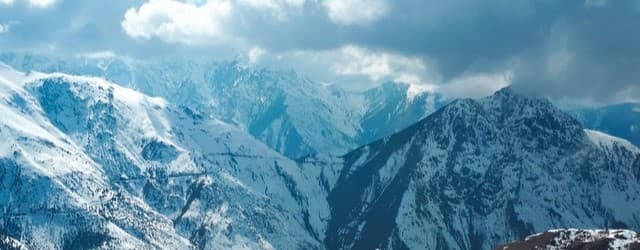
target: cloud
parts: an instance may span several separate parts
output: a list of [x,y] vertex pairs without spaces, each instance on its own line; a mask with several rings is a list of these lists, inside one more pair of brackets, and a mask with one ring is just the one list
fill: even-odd
[[585,5],[587,8],[591,8],[604,7],[608,5],[609,4],[609,0],[585,0]]
[[[39,8],[45,8],[50,6],[54,4],[57,0],[29,0],[25,2],[28,2],[29,6]],[[16,0],[0,0],[0,4],[11,5],[13,5],[15,1]]]
[[[55,0],[29,0],[29,5],[35,7],[40,8],[44,8],[48,7],[52,5],[57,1]],[[8,0],[11,1],[13,0]]]
[[11,27],[20,23],[17,21],[11,21],[4,23],[0,23],[0,34],[7,33],[10,31]]
[[490,95],[496,91],[511,84],[512,72],[506,71],[507,72],[485,73],[466,74],[456,78],[445,84],[440,85],[437,91],[445,96],[452,98],[479,98]]
[[210,0],[199,6],[192,3],[188,3],[172,0],[151,0],[137,9],[133,8],[127,10],[121,23],[122,27],[126,34],[134,38],[141,39],[146,39],[157,38],[170,43],[179,43],[189,45],[209,43],[220,43],[229,40],[224,28],[226,20],[230,15],[232,6],[230,2],[226,0]]
[[439,80],[437,74],[432,71],[429,62],[417,57],[410,57],[386,51],[379,51],[354,45],[346,45],[338,48],[323,50],[300,50],[281,52],[271,52],[262,56],[256,66],[260,66],[284,70],[293,68],[314,80],[328,84],[337,84],[350,90],[360,90],[376,86],[381,83],[390,81],[409,84],[417,89],[430,90],[434,89]]
[[93,59],[99,59],[114,58],[118,56],[112,51],[105,50],[107,51],[97,51],[85,53],[80,53],[76,55],[77,57]]
[[418,58],[413,58],[386,52],[379,52],[368,50],[368,49],[352,45],[348,45],[341,48],[337,51],[336,61],[331,65],[331,69],[337,74],[344,75],[359,75],[367,77],[374,82],[385,81],[396,81],[414,84],[427,84],[421,75],[426,73],[428,69],[422,59]]
[[9,31],[10,26],[7,24],[0,24],[0,34],[4,33]]
[[287,16],[287,12],[293,10],[300,10],[303,6],[307,0],[237,0],[238,4],[250,7],[255,9],[264,11],[268,11],[274,16],[280,20],[284,20]]
[[640,37],[636,26],[640,13],[633,11],[632,1],[611,1],[606,8],[585,8],[575,12],[571,15],[566,15],[553,24],[548,34],[540,44],[518,60],[514,76],[514,84],[523,90],[556,98],[598,104],[614,102],[636,101],[640,99]]
[[[636,32],[640,13],[640,1],[583,0],[575,1],[531,0],[459,0],[453,1],[429,0],[143,0],[100,1],[58,0],[47,8],[34,9],[27,1],[0,0],[0,24],[10,20],[19,20],[21,24],[12,26],[0,36],[0,46],[3,50],[42,51],[64,55],[73,55],[90,51],[108,51],[137,58],[200,57],[223,60],[245,58],[265,67],[292,68],[304,75],[323,81],[366,88],[384,81],[417,82],[461,95],[468,95],[494,88],[489,76],[510,72],[510,82],[522,89],[550,96],[555,99],[564,98],[594,102],[617,102],[625,100],[639,99],[640,59],[640,33]],[[463,91],[466,83],[472,91]]]
[[248,60],[250,64],[254,64],[258,63],[261,58],[266,54],[266,51],[264,49],[257,47],[253,47],[247,54]]
[[389,10],[389,6],[386,0],[326,0],[322,3],[328,11],[328,15],[333,22],[344,25],[362,25],[370,23],[379,19],[388,14]]

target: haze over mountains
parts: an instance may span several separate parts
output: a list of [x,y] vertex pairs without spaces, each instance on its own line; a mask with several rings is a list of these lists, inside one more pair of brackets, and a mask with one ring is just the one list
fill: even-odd
[[[348,92],[334,86],[324,86],[290,72],[257,70],[234,63],[196,64],[167,63],[130,65],[121,60],[73,62],[40,57],[1,58],[27,74],[3,64],[0,68],[0,135],[4,141],[0,149],[0,205],[3,215],[0,226],[1,244],[39,249],[64,248],[215,249],[219,248],[280,249],[486,249],[542,231],[559,227],[604,228],[614,227],[640,230],[640,150],[630,142],[595,131],[585,130],[579,121],[542,98],[526,97],[507,87],[486,98],[448,101],[427,92],[415,95],[404,85],[389,83],[362,93]],[[80,75],[93,75],[110,79],[41,72],[59,71]]]
[[211,116],[239,126],[275,150],[293,159],[316,153],[327,153],[342,154],[355,147],[382,137],[408,126],[431,113],[448,101],[436,94],[425,92],[416,92],[407,85],[388,82],[363,92],[351,92],[334,85],[324,85],[290,71],[257,69],[236,61],[226,62],[185,60],[181,61],[144,61],[114,58],[96,58],[78,57],[60,58],[26,54],[6,53],[0,55],[0,60],[22,71],[60,72],[101,77],[152,96],[162,97],[175,104],[185,106]]
[[[0,60],[21,71],[60,72],[77,75],[101,77],[120,85],[131,88],[151,96],[163,97],[174,104],[184,106],[240,127],[270,147],[290,158],[294,159],[317,153],[343,154],[356,147],[391,134],[416,122],[453,100],[452,98],[414,88],[407,84],[390,82],[362,91],[348,91],[338,85],[326,85],[300,75],[291,70],[287,71],[253,67],[240,61],[188,60],[160,61],[145,61],[112,56],[104,57],[77,56],[73,57],[54,57],[37,54],[0,53]],[[640,103],[627,103],[600,107],[568,108],[568,112],[575,116],[587,128],[602,131],[629,140],[636,145],[640,145],[640,117]]]

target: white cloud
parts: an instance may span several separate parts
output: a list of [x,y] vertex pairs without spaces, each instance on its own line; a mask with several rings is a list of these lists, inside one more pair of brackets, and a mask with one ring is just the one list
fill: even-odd
[[344,87],[351,90],[360,90],[372,87],[388,81],[408,84],[412,86],[411,90],[417,92],[434,90],[439,78],[430,61],[426,61],[418,57],[410,57],[386,51],[377,51],[357,45],[347,45],[341,47],[324,50],[291,50],[280,52],[269,52],[261,56],[256,64],[260,66],[284,70],[294,69],[317,81],[328,84],[340,84]]
[[339,49],[339,55],[336,62],[330,67],[335,73],[343,75],[360,75],[365,76],[375,82],[388,80],[419,85],[430,85],[430,81],[426,80],[424,76],[427,73],[428,69],[423,60],[417,57],[408,57],[401,55],[385,52],[377,52],[364,48],[352,45],[348,45]]
[[0,34],[6,33],[9,32],[9,31],[13,25],[15,25],[19,23],[18,21],[10,21],[6,23],[0,23]]
[[[28,0],[24,2],[28,2],[29,6],[39,8],[45,8],[50,6],[57,2],[57,0]],[[11,5],[15,4],[15,0],[0,0],[0,4]]]
[[95,59],[100,59],[113,58],[117,56],[113,51],[107,50],[105,51],[97,51],[85,53],[81,53],[76,55],[78,57],[88,58]]
[[[48,7],[52,5],[57,1],[55,0],[30,0],[28,1],[30,6],[40,8],[44,8]],[[9,0],[11,1],[13,0]]]
[[447,83],[440,86],[437,91],[448,97],[455,98],[478,98],[491,95],[491,94],[500,89],[509,85],[512,75],[512,71],[504,71],[506,72],[486,73],[480,73],[466,74],[456,78]]
[[604,7],[609,5],[609,0],[585,0],[584,5],[585,3],[585,7],[590,8]]
[[250,64],[255,64],[259,62],[262,57],[266,54],[266,51],[263,49],[258,47],[254,47],[248,52],[247,56]]
[[265,11],[269,11],[280,20],[284,20],[286,16],[286,12],[291,9],[295,9],[299,10],[303,7],[306,0],[236,0],[239,4],[250,7],[256,9]]
[[152,0],[142,5],[139,9],[131,8],[127,10],[121,25],[125,32],[131,37],[141,39],[148,39],[156,37],[166,42],[188,44],[219,43],[230,40],[224,29],[225,23],[231,14],[232,6],[228,0],[209,0],[200,6],[193,3],[187,3],[174,0]]
[[327,0],[323,2],[323,4],[327,10],[331,20],[336,23],[346,25],[362,25],[370,23],[384,17],[389,11],[389,6],[386,0]]

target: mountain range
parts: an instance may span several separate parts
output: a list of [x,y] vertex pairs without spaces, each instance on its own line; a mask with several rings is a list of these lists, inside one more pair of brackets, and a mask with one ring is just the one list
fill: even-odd
[[[580,121],[541,97],[529,96],[508,87],[482,99],[458,99],[450,102],[434,93],[412,93],[408,86],[390,83],[361,93],[348,92],[332,85],[323,85],[288,72],[251,69],[238,63],[200,64],[138,63],[133,71],[126,60],[110,59],[108,68],[99,58],[84,64],[3,55],[15,68],[0,63],[0,210],[0,245],[18,248],[57,249],[117,248],[126,249],[487,249],[553,228],[619,228],[640,230],[640,150],[629,141],[584,128]],[[79,72],[96,67],[101,70],[93,74]]]
[[[348,91],[338,85],[320,83],[299,75],[292,70],[276,70],[256,67],[239,61],[179,60],[163,60],[157,61],[139,60],[122,57],[101,57],[81,56],[65,57],[26,53],[6,52],[0,54],[0,61],[24,72],[35,71],[50,73],[60,72],[69,74],[99,77],[151,96],[161,97],[175,104],[185,106],[239,127],[280,153],[292,159],[296,159],[310,154],[323,153],[343,154],[357,147],[404,129],[452,101],[452,99],[433,92],[425,92],[402,83],[386,82],[372,88],[361,91]],[[605,106],[570,108],[563,109],[578,119],[585,128],[601,131],[630,141],[640,147],[640,111],[640,103],[622,103]]]

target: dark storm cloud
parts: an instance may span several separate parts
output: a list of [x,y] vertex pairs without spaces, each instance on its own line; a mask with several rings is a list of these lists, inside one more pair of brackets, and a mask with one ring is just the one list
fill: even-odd
[[361,26],[342,26],[333,24],[317,12],[311,15],[293,16],[293,22],[274,24],[264,20],[259,22],[262,27],[258,31],[246,30],[244,35],[260,43],[268,49],[283,50],[294,48],[314,50],[330,48],[348,43],[410,56],[420,56],[433,62],[445,83],[464,74],[511,70],[514,84],[525,90],[560,98],[566,97],[599,102],[617,102],[640,98],[640,1],[631,0],[615,1],[515,1],[499,0],[477,1],[468,0],[448,1],[422,1],[400,0],[392,2],[390,14],[369,25]]
[[[156,58],[179,55],[184,56],[203,56],[203,51],[179,44],[167,44],[157,39],[152,39],[145,41],[139,41],[132,39],[122,30],[121,23],[124,14],[127,9],[142,5],[146,0],[89,1],[59,0],[47,7],[38,8],[31,6],[25,1],[16,0],[12,5],[4,5],[0,3],[0,23],[12,23],[10,31],[0,35],[0,51],[20,51],[34,53],[50,54],[60,56],[70,56],[97,51],[113,51],[119,54],[145,58]],[[210,51],[209,55],[221,54],[221,51]]]
[[9,32],[0,37],[0,41],[4,49],[43,50],[51,49],[53,47],[83,49],[102,47],[109,45],[117,45],[124,38],[118,23],[110,23],[121,18],[123,10],[129,5],[137,3],[133,1],[58,1],[50,6],[39,8],[31,6],[25,1],[16,0],[12,5],[0,5],[0,22],[13,21],[18,22]]
[[46,50],[54,47],[67,53],[103,50],[112,50],[118,53],[143,57],[166,56],[196,56],[227,57],[244,53],[253,47],[263,48],[270,57],[295,51],[304,51],[339,56],[336,50],[347,45],[355,45],[379,53],[390,53],[411,58],[422,58],[439,85],[456,82],[456,87],[465,88],[459,81],[469,75],[502,72],[509,72],[514,85],[524,90],[561,98],[572,98],[597,102],[613,102],[640,98],[639,88],[640,70],[640,0],[590,0],[586,1],[570,0],[488,0],[484,1],[470,0],[441,1],[423,0],[374,0],[386,3],[388,9],[384,14],[365,22],[338,22],[328,14],[326,1],[306,1],[300,6],[293,6],[291,0],[244,0],[244,2],[268,3],[279,8],[263,9],[249,7],[241,1],[233,1],[233,12],[223,23],[225,36],[230,42],[213,46],[206,40],[199,44],[172,43],[155,36],[145,39],[129,37],[121,25],[125,12],[131,8],[138,10],[146,1],[63,1],[47,8],[35,9],[17,0],[12,7],[0,7],[0,24],[17,20],[10,31],[0,34],[0,45],[6,49]]
[[538,48],[528,51],[517,68],[517,72],[514,84],[524,89],[558,98],[568,97],[581,99],[594,102],[622,102],[632,100],[638,101],[640,97],[640,28],[640,9],[637,1],[611,1],[605,6],[572,10],[557,18],[550,29],[550,33]]

